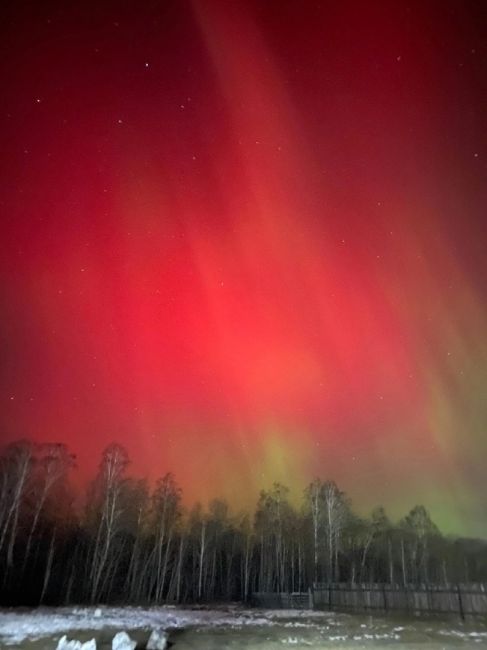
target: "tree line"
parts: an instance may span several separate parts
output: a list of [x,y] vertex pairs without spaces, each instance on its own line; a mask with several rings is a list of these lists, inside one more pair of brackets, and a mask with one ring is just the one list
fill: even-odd
[[164,475],[153,486],[128,474],[129,458],[126,449],[115,442],[104,449],[96,476],[87,489],[84,507],[80,507],[70,485],[70,475],[77,463],[65,444],[38,444],[25,440],[7,445],[0,454],[0,605],[14,605],[102,603],[154,604],[248,600],[253,592],[303,592],[315,583],[346,582],[379,582],[399,584],[478,582],[487,580],[487,545],[484,541],[443,536],[424,507],[418,504],[401,520],[393,524],[382,507],[375,508],[369,517],[360,517],[353,511],[349,497],[332,480],[315,479],[305,488],[300,507],[291,506],[288,487],[277,483],[260,493],[254,513],[232,513],[225,501],[216,498],[205,507],[198,503],[189,509],[183,507],[181,490],[171,472]]

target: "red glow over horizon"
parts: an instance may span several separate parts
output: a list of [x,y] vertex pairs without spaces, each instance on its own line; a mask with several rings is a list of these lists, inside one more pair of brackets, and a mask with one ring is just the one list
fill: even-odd
[[475,3],[327,3],[193,1],[135,8],[130,2],[68,7],[56,2],[11,5],[2,58],[7,90],[2,101],[3,136],[1,293],[3,310],[2,435],[6,441],[21,437],[67,442],[78,457],[80,477],[92,476],[103,448],[114,439],[128,448],[135,473],[154,478],[172,470],[189,500],[222,495],[238,508],[253,504],[258,490],[279,479],[299,493],[315,475],[334,478],[363,511],[383,502],[395,517],[421,501],[444,530],[485,535],[484,479],[487,346],[485,223],[487,154],[486,131],[487,28],[481,26]]

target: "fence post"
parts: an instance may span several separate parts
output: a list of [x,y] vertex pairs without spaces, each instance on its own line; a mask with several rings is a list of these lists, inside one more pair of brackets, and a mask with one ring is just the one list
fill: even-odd
[[462,598],[460,584],[457,584],[457,592],[458,598],[459,610],[460,616],[462,620],[465,620],[465,614],[464,612]]
[[409,614],[409,612],[414,611],[414,596],[411,595],[409,587],[406,583],[403,584],[403,588],[405,595],[406,606],[406,610]]
[[329,583],[328,588],[328,609],[331,610],[332,606],[332,590],[331,583]]
[[311,587],[309,587],[308,590],[308,606],[310,610],[314,609],[314,597],[313,591]]
[[382,587],[383,596],[384,606],[385,611],[389,610],[388,609],[388,603],[386,593],[385,584],[383,584]]

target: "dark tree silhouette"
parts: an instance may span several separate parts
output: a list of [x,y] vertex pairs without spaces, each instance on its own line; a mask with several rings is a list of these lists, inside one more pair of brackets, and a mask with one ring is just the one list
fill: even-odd
[[391,521],[382,507],[375,508],[367,519],[353,512],[349,498],[333,481],[316,479],[304,490],[301,508],[292,507],[288,488],[278,483],[260,494],[254,513],[232,513],[226,503],[215,498],[206,508],[199,503],[187,512],[182,505],[182,491],[171,473],[165,475],[151,488],[145,480],[128,476],[128,452],[116,442],[104,449],[97,474],[86,493],[84,510],[80,509],[69,486],[69,476],[75,468],[75,459],[64,444],[35,444],[24,440],[5,446],[0,457],[0,604],[138,603],[205,602],[240,599],[247,602],[253,592],[282,592],[305,591],[316,582],[376,582],[408,585],[422,583],[447,584],[487,580],[487,542],[442,536],[424,506],[416,505],[398,524]]

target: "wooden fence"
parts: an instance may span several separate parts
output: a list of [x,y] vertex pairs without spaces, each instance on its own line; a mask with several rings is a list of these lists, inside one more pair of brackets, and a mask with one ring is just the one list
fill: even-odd
[[358,584],[341,583],[337,584],[317,583],[308,593],[254,593],[252,599],[253,604],[259,607],[354,611],[378,610],[384,612],[391,611],[417,613],[459,614],[463,619],[466,615],[487,615],[487,584],[428,585]]
[[313,595],[311,589],[307,592],[279,593],[269,593],[257,592],[252,594],[251,599],[252,606],[274,609],[313,609],[314,605],[313,600]]

